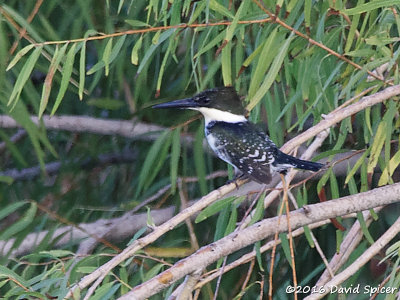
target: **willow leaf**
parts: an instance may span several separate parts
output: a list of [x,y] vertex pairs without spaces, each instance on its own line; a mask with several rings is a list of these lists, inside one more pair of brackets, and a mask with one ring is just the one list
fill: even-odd
[[76,47],[76,43],[74,43],[68,52],[66,60],[64,64],[62,72],[62,76],[60,88],[54,105],[52,110],[51,115],[54,115],[61,102],[61,101],[64,96],[68,86],[69,80],[70,80],[73,68],[74,60],[76,52],[75,53]]
[[7,105],[8,106],[12,105],[12,108],[14,108],[19,98],[23,88],[28,79],[29,79],[34,67],[35,67],[37,61],[40,56],[42,50],[42,46],[38,46],[32,53],[21,70],[19,74],[8,102]]

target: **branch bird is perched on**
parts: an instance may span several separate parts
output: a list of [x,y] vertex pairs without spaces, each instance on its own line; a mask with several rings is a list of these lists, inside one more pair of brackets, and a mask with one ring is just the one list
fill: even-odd
[[269,183],[273,174],[278,173],[284,174],[290,168],[295,168],[314,171],[317,171],[323,167],[323,164],[298,159],[294,157],[281,152],[268,136],[245,118],[246,111],[243,106],[239,97],[233,87],[221,87],[203,91],[193,97],[169,102],[153,106],[153,108],[176,108],[197,110],[202,113],[205,119],[205,135],[210,146],[219,158],[232,165],[236,171],[239,171],[253,180],[260,183]]

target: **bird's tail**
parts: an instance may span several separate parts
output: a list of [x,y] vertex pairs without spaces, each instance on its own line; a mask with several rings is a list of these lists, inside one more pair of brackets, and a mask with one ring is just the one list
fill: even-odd
[[290,165],[295,168],[300,169],[309,170],[314,172],[319,170],[325,165],[323,164],[299,159],[281,152],[279,154],[279,162],[281,163]]

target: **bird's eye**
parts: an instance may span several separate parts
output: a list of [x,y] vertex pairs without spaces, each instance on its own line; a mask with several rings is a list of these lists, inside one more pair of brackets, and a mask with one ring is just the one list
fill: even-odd
[[206,97],[205,96],[202,100],[202,101],[204,104],[208,104],[210,102],[210,98]]

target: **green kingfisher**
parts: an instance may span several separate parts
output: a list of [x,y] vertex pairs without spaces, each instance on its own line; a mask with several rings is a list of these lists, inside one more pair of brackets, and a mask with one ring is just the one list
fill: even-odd
[[233,87],[221,87],[212,89],[206,90],[190,98],[182,99],[156,105],[152,108],[172,108],[189,109],[199,111],[204,116],[205,122],[205,135],[210,146],[217,156],[234,167],[237,174],[244,175],[257,182],[262,183],[269,183],[273,174],[278,173],[285,174],[289,168],[295,168],[314,171],[317,171],[323,167],[323,164],[298,159],[282,152],[278,148],[266,134],[245,118],[246,112],[238,95]]

